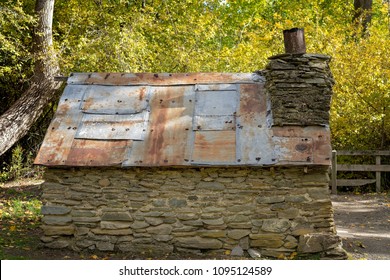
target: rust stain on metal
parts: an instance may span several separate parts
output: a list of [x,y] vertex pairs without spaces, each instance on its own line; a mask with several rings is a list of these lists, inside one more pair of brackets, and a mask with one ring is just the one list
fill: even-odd
[[266,100],[264,92],[264,88],[262,84],[244,84],[240,86],[240,114],[244,116],[252,116],[258,114],[262,112],[266,112]]
[[60,100],[55,117],[52,121],[47,131],[39,152],[34,162],[35,164],[51,166],[64,165],[67,157],[71,149],[74,138],[80,121],[82,117],[82,114],[79,110],[80,104],[84,91],[78,87],[71,89],[66,89]]
[[123,162],[126,151],[127,148],[131,147],[131,141],[125,140],[113,140],[109,141],[99,140],[75,139],[69,154],[65,163],[65,165],[70,166],[110,166],[119,165]]
[[242,159],[236,159],[236,135],[235,131],[195,131],[195,139],[192,160],[197,163],[204,164],[208,164],[212,163],[221,164],[225,163],[228,164],[232,164],[239,163]]
[[274,137],[275,146],[276,154],[280,161],[312,163],[313,159],[313,141],[311,138],[289,137]]
[[107,77],[107,73],[73,73],[68,79],[68,83],[70,84],[111,85],[155,85],[159,86],[166,85],[177,85],[198,84],[213,83],[211,84],[224,83],[252,83],[254,78],[252,73],[161,73],[157,74],[147,73],[112,73]]
[[145,99],[145,97],[147,88],[146,87],[142,87],[140,91],[139,98],[138,97],[139,101],[141,101]]
[[194,102],[190,101],[194,99],[193,86],[179,86],[177,87],[159,87],[154,89],[151,101],[151,108],[150,123],[149,127],[150,131],[150,136],[145,143],[147,148],[144,157],[144,163],[152,165],[182,165],[186,156],[186,151],[190,134],[190,129],[192,125],[193,105]]
[[240,85],[240,105],[238,113],[238,122],[241,128],[237,130],[237,151],[243,162],[254,165],[259,165],[263,164],[267,165],[276,163],[273,144],[271,137],[272,133],[267,124],[267,114],[266,110],[267,99],[262,84],[247,84],[243,85]]
[[215,84],[197,84],[196,86],[196,90],[199,91],[236,91],[237,89],[237,85],[233,83],[223,84],[217,84],[213,83]]
[[[297,139],[310,139],[310,145],[309,149],[313,152],[309,155],[306,156],[310,157],[310,161],[306,158],[307,161],[315,164],[324,165],[328,165],[330,162],[331,154],[330,135],[330,131],[328,127],[312,126],[314,127],[287,126],[282,127],[273,127],[272,131],[273,131],[274,136],[279,137],[282,139]],[[293,149],[291,154],[298,156],[297,161],[304,161],[303,155],[293,151],[298,151],[300,148],[303,149],[303,146],[297,146]],[[296,145],[302,145],[306,143],[296,143]]]
[[159,108],[161,109],[154,110],[152,115],[151,122],[151,126],[150,126],[154,133],[154,137],[151,138],[151,142],[148,144],[149,148],[145,157],[146,162],[150,162],[152,164],[158,164],[162,161],[163,157],[164,137],[165,129],[165,125],[167,121],[167,115],[170,108]]

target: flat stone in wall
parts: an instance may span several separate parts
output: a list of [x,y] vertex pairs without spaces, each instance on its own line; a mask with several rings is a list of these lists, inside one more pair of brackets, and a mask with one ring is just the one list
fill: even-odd
[[153,252],[155,254],[167,254],[175,251],[191,253],[210,252],[223,254],[226,250],[234,250],[235,255],[242,251],[258,252],[264,256],[277,257],[290,255],[294,252],[305,254],[319,253],[328,256],[335,256],[340,241],[335,234],[331,202],[329,197],[327,167],[311,167],[306,174],[301,167],[262,168],[210,168],[175,169],[165,168],[133,168],[129,169],[97,168],[49,169],[45,173],[44,193],[45,204],[42,208],[44,236],[42,240],[46,246],[53,248],[70,248],[77,250],[123,251],[137,253]]

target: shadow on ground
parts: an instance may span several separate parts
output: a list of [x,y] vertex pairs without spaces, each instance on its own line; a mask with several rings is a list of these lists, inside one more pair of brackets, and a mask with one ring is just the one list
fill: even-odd
[[343,240],[343,247],[350,255],[354,259],[383,260],[390,260],[390,194],[363,194],[359,195],[345,194],[331,195],[334,210],[334,216],[337,233]]

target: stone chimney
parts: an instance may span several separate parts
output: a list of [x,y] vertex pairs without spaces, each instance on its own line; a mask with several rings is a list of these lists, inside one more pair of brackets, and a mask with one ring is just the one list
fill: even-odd
[[301,126],[318,125],[323,126],[329,124],[329,114],[332,91],[334,80],[329,67],[330,56],[319,54],[305,54],[306,49],[303,29],[294,28],[290,30],[284,30],[284,34],[286,54],[276,55],[269,58],[269,62],[265,71],[266,82],[265,86],[271,102],[271,107],[273,118],[273,126],[277,126],[296,125]]

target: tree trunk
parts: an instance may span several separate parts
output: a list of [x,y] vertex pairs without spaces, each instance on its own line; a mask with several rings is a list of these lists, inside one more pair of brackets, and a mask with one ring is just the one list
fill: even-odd
[[371,22],[372,14],[372,0],[354,0],[354,12],[355,10],[354,16],[354,20],[357,24],[361,24],[363,28],[363,34],[365,34],[367,30],[368,26]]
[[36,0],[36,5],[35,10],[38,16],[38,22],[33,39],[33,51],[35,59],[34,75],[29,89],[23,93],[22,97],[13,104],[0,118],[0,156],[8,150],[19,140],[28,133],[30,129],[43,112],[46,105],[55,98],[56,92],[62,83],[54,81],[54,76],[59,73],[59,68],[57,59],[53,49],[52,38],[52,24],[54,5],[54,0]]

